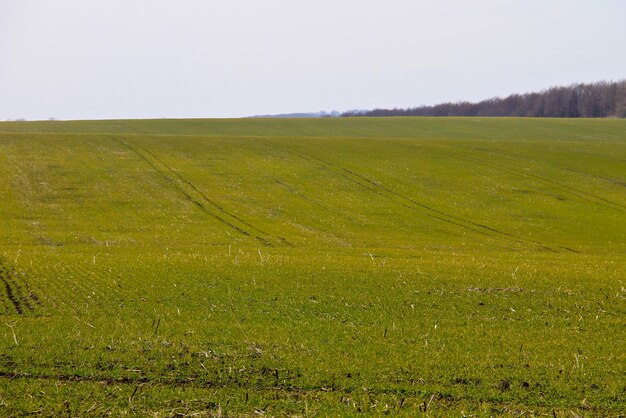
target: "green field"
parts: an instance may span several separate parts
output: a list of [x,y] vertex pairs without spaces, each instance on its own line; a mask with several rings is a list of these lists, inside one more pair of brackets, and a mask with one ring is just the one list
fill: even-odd
[[340,118],[303,120],[272,119],[28,122],[0,122],[0,416],[28,415],[249,416],[425,415],[480,416],[623,416],[626,412],[626,120],[423,118]]

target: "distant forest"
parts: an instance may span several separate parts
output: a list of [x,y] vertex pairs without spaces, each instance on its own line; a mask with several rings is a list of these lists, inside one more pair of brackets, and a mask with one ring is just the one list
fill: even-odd
[[615,82],[599,82],[588,84],[575,84],[564,87],[553,87],[540,92],[521,94],[513,94],[504,98],[495,97],[476,103],[467,102],[445,103],[432,106],[422,106],[405,109],[376,109],[369,111],[351,111],[345,112],[340,116],[441,116],[538,117],[571,118],[583,117],[587,118],[626,117],[626,80]]

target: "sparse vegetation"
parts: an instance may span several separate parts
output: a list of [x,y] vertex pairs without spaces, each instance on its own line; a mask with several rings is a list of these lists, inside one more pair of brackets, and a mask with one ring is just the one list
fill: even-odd
[[626,120],[363,118],[328,118],[313,120],[292,119],[4,122],[0,126],[0,415],[139,416],[232,415],[304,416],[371,415],[475,415],[620,416],[626,409],[626,256]]

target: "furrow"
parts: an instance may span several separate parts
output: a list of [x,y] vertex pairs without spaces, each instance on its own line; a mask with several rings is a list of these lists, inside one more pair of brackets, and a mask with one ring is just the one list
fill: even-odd
[[556,186],[556,189],[575,197],[583,201],[617,211],[626,213],[626,206],[620,204],[599,196],[567,185],[545,177],[532,173],[527,173],[518,171],[494,162],[488,162],[481,159],[465,155],[450,149],[449,147],[441,146],[445,152],[455,155],[457,157],[473,163],[477,163],[521,178],[534,180],[540,182],[547,183]]
[[[24,287],[15,276],[18,273],[4,260],[0,259],[0,280],[2,283],[7,300],[3,304],[5,307],[7,312],[14,311],[19,315],[35,314],[35,305],[41,306],[39,298],[34,291],[30,290],[27,293]],[[13,309],[9,309],[11,305]]]
[[[256,239],[266,246],[272,246],[271,241],[264,237],[259,236],[246,230],[245,227],[241,227],[226,219],[226,215],[236,220],[237,218],[224,211],[220,206],[216,204],[210,199],[206,198],[198,193],[193,193],[198,196],[191,195],[194,189],[188,190],[182,185],[190,182],[184,180],[181,176],[168,166],[159,160],[153,161],[145,155],[145,149],[141,148],[144,152],[138,150],[139,146],[124,139],[113,137],[109,137],[131,151],[150,166],[153,169],[165,180],[170,184],[190,202],[201,211],[223,224],[242,235]],[[217,209],[220,214],[213,213],[206,204],[199,200],[205,200],[205,202]],[[155,154],[149,153],[152,157]],[[160,164],[163,168],[159,167]]]
[[394,191],[358,173],[316,157],[301,153],[285,150],[319,166],[328,170],[332,170],[348,180],[368,190],[386,198],[404,207],[414,210],[418,208],[427,212],[422,212],[425,216],[483,235],[494,238],[498,238],[524,245],[535,245],[548,251],[557,253],[560,252],[543,243],[534,241],[526,241],[510,233],[498,230],[494,228],[462,218],[452,215],[419,202],[414,199]]

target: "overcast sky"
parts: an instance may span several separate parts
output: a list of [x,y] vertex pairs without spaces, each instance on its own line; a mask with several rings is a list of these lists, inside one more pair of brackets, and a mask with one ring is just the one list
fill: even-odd
[[0,118],[48,119],[156,118],[163,117],[229,117],[302,111],[364,109],[379,107],[408,107],[445,101],[474,100],[540,89],[554,85],[626,78],[626,1],[618,0],[375,0],[333,0],[307,1],[285,0],[0,0]]

